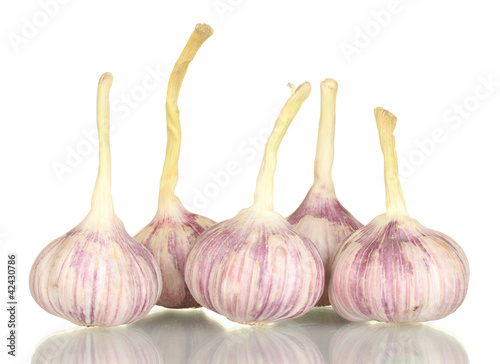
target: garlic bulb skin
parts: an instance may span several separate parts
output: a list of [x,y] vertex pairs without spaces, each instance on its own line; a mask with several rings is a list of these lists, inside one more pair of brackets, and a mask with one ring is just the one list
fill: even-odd
[[325,79],[321,84],[321,109],[315,163],[314,183],[300,206],[286,220],[312,241],[320,253],[325,269],[325,287],[324,292],[316,306],[325,306],[330,305],[327,288],[330,277],[330,269],[333,256],[336,249],[341,242],[354,231],[363,226],[351,213],[341,205],[336,196],[332,176],[332,168],[334,153],[334,147],[336,95],[338,88],[337,82],[332,79]]
[[309,311],[321,296],[324,283],[324,270],[320,257],[311,241],[298,233],[282,216],[275,212],[270,212],[264,216],[249,208],[241,211],[232,219],[219,223],[208,229],[199,237],[188,257],[186,273],[186,281],[192,294],[201,305],[221,314],[234,321],[247,324],[271,322],[297,317]]
[[211,219],[189,212],[185,209],[180,200],[176,199],[178,201],[170,203],[169,207],[158,212],[153,221],[141,230],[134,238],[145,246],[153,255],[160,268],[163,279],[163,288],[157,304],[169,308],[179,308],[200,307],[199,303],[193,298],[186,285],[184,278],[184,272],[187,256],[195,239],[206,229],[215,223]]
[[114,212],[111,194],[109,132],[109,92],[112,82],[112,75],[106,72],[99,81],[97,105],[97,114],[99,138],[99,171],[92,199],[92,209],[81,223],[64,235],[50,243],[38,256],[32,267],[30,275],[30,291],[36,302],[49,313],[66,319],[76,324],[86,326],[115,326],[135,322],[147,314],[159,298],[161,286],[161,273],[150,252],[131,237],[126,231],[123,224]]
[[35,301],[48,312],[82,326],[116,326],[134,322],[146,316],[158,299],[160,292],[161,277],[159,269],[150,253],[127,233],[122,222],[115,216],[111,216],[104,225],[100,216],[92,212],[81,223],[67,233],[50,244],[40,253],[33,265],[30,276],[30,290]]
[[191,308],[200,306],[191,295],[185,283],[184,276],[185,263],[187,255],[195,239],[207,228],[215,223],[211,219],[187,211],[177,196],[173,195],[179,177],[178,166],[181,138],[181,129],[177,102],[183,80],[189,65],[202,45],[213,33],[213,29],[207,24],[197,24],[177,62],[170,76],[167,92],[166,108],[167,120],[167,148],[163,170],[161,178],[157,212],[153,220],[137,234],[133,237],[141,243],[152,253],[160,268],[163,280],[162,294],[156,304],[169,308]]
[[266,144],[264,157],[257,181],[254,204],[249,208],[241,210],[234,218],[214,225],[208,229],[197,238],[187,260],[185,274],[186,283],[193,296],[201,305],[221,314],[234,321],[247,324],[256,324],[272,322],[302,315],[312,308],[323,292],[324,278],[324,268],[317,250],[309,239],[303,236],[290,225],[284,218],[273,210],[273,178],[276,167],[278,147],[287,129],[311,90],[309,83],[304,83],[296,89],[281,111],[275,126]]
[[375,112],[385,164],[386,201],[387,212],[377,217],[368,224],[355,232],[340,245],[334,258],[332,268],[333,273],[329,285],[329,296],[333,307],[340,316],[352,321],[376,320],[386,322],[414,322],[440,319],[454,312],[461,304],[466,296],[469,278],[469,265],[464,252],[454,240],[439,232],[426,228],[408,216],[397,173],[397,159],[393,134],[397,118],[385,109],[377,108]]
[[313,186],[308,193],[299,208],[291,215],[286,220],[295,227],[295,228],[310,239],[318,250],[325,268],[325,288],[323,294],[315,306],[325,306],[330,305],[328,294],[328,285],[330,278],[331,263],[336,249],[342,241],[354,231],[363,226],[353,215],[342,206],[336,197],[324,192],[319,188]]
[[340,247],[333,265],[334,272],[329,289],[332,304],[337,313],[348,320],[355,321],[375,320],[385,322],[419,322],[440,319],[454,312],[462,303],[466,295],[469,273],[469,269],[465,253],[453,239],[441,233],[424,227],[418,221],[408,217],[389,218],[384,214],[377,217],[364,227],[353,233]]

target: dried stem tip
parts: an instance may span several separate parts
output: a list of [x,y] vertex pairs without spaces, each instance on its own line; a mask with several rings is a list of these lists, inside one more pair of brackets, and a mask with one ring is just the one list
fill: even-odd
[[179,110],[177,104],[178,99],[183,80],[190,63],[194,58],[201,45],[213,34],[213,30],[208,24],[197,24],[175,65],[169,79],[166,102],[167,126],[167,146],[165,160],[160,184],[159,205],[159,209],[165,207],[172,199],[178,179],[178,164],[180,151],[181,135],[181,131],[179,115]]
[[408,216],[398,174],[398,164],[395,143],[395,139],[393,133],[396,126],[397,118],[390,112],[380,107],[374,110],[377,126],[379,133],[380,143],[384,158],[384,174],[386,194],[386,216]]

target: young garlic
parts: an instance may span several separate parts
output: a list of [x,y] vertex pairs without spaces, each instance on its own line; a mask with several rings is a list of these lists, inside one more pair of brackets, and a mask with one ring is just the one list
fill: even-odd
[[76,324],[86,326],[115,326],[136,321],[145,316],[155,304],[160,294],[161,282],[160,270],[149,251],[131,237],[126,231],[122,222],[115,214],[111,195],[110,150],[109,139],[110,113],[109,95],[112,79],[111,73],[105,73],[99,80],[97,99],[97,120],[99,139],[99,171],[92,199],[90,212],[81,223],[43,249],[32,266],[30,277],[30,289],[33,297],[38,304],[49,313],[66,319]]
[[167,149],[160,186],[158,209],[154,219],[133,238],[142,243],[153,255],[160,267],[163,280],[163,289],[157,304],[169,308],[180,308],[199,307],[187,289],[184,279],[184,267],[187,255],[196,237],[215,222],[205,217],[187,211],[178,198],[173,194],[178,180],[178,163],[180,150],[181,132],[177,101],[183,80],[190,62],[192,61],[201,45],[213,34],[212,28],[205,24],[197,24],[188,42],[175,65],[170,77],[167,92],[166,110],[167,116]]
[[273,210],[273,178],[276,167],[277,151],[287,129],[302,104],[309,95],[311,90],[309,83],[304,83],[296,89],[281,111],[275,126],[266,144],[263,161],[257,181],[254,204],[250,207],[242,210],[233,218],[214,225],[199,236],[188,256],[185,274],[186,282],[193,296],[201,305],[221,314],[234,321],[249,324],[271,322],[299,316],[311,309],[321,296],[324,283],[324,268],[318,252],[311,241],[299,233],[280,215]]
[[408,216],[398,176],[397,158],[393,133],[396,125],[396,117],[383,108],[375,108],[375,114],[385,166],[386,213],[379,216],[347,238],[339,247],[334,257],[332,268],[333,273],[329,285],[329,296],[333,307],[340,316],[352,321],[376,320],[386,322],[409,322],[435,320],[442,318],[454,312],[462,303],[466,295],[469,278],[469,266],[465,254],[459,245],[449,237],[439,232],[427,228]]
[[334,153],[335,117],[336,98],[338,87],[337,81],[331,79],[325,79],[321,84],[321,109],[314,170],[314,183],[299,208],[287,218],[288,222],[314,243],[320,253],[325,269],[325,288],[322,296],[315,306],[325,306],[330,305],[327,288],[330,277],[330,266],[335,250],[340,243],[355,230],[359,229],[363,225],[357,220],[341,205],[336,196],[333,181],[331,177]]

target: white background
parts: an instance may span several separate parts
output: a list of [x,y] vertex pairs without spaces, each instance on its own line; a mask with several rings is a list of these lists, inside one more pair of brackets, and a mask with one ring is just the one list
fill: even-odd
[[[115,79],[112,89],[112,165],[114,209],[132,235],[151,220],[156,210],[158,187],[166,143],[164,101],[169,72],[197,22],[210,23],[216,32],[204,45],[187,72],[179,100],[183,135],[177,194],[188,208],[218,221],[232,217],[238,210],[252,204],[253,190],[268,129],[290,93],[285,84],[310,81],[314,90],[292,124],[280,148],[275,179],[275,210],[287,216],[299,205],[311,184],[319,110],[319,83],[328,76],[339,81],[337,109],[336,150],[333,175],[339,200],[364,224],[384,211],[383,164],[373,112],[375,106],[387,108],[397,116],[396,140],[403,188],[409,213],[426,226],[443,232],[457,240],[469,257],[471,272],[469,293],[461,308],[448,318],[432,323],[453,333],[465,345],[471,363],[493,362],[497,356],[498,299],[499,214],[500,88],[499,6],[492,0],[297,1],[283,0],[124,1],[67,0],[49,11],[41,5],[49,0],[2,2],[0,10],[1,37],[0,98],[0,152],[3,175],[0,184],[0,266],[6,266],[7,252],[18,253],[18,286],[19,357],[11,363],[27,363],[38,342],[49,333],[72,326],[63,320],[49,315],[35,304],[28,289],[28,271],[41,248],[76,225],[87,214],[97,171],[97,149],[84,135],[95,130],[95,102],[97,82],[102,72],[112,72]],[[228,163],[238,163],[237,174],[215,185],[214,175],[223,175]],[[7,334],[5,310],[0,319],[0,338]],[[6,302],[6,281],[2,278],[0,298]],[[480,85],[489,79],[493,82],[490,91]],[[156,81],[147,77],[153,70],[159,70]],[[59,177],[54,166],[67,166]],[[0,357],[7,358],[2,338]],[[226,4],[226,10],[216,10],[214,5]],[[150,82],[146,92],[141,84]]]

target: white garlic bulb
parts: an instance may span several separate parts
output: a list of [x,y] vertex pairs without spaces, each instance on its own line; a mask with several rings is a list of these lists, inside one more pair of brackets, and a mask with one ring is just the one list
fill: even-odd
[[317,250],[309,239],[303,236],[290,225],[284,218],[273,210],[273,177],[276,167],[277,151],[287,129],[302,104],[309,95],[311,90],[309,83],[305,83],[297,88],[285,105],[266,144],[263,161],[257,182],[254,205],[241,211],[232,219],[213,225],[198,237],[188,257],[185,273],[186,282],[193,296],[200,304],[237,322],[251,324],[271,322],[299,316],[311,309],[321,296],[324,283],[324,268]]
[[155,304],[160,294],[161,284],[160,271],[151,254],[127,233],[123,224],[114,212],[111,194],[109,128],[110,124],[109,115],[109,93],[112,82],[112,75],[106,72],[99,81],[97,101],[97,119],[99,138],[99,171],[92,199],[92,209],[83,221],[67,233],[49,244],[38,256],[32,267],[30,275],[30,289],[33,297],[38,304],[49,313],[66,319],[76,324],[86,326],[115,326],[136,321],[145,316]]
[[314,183],[300,206],[286,220],[315,244],[321,256],[325,269],[325,288],[322,296],[316,305],[321,306],[331,305],[328,298],[328,283],[330,279],[330,269],[333,256],[339,244],[354,231],[363,226],[352,214],[343,207],[337,199],[332,178],[332,168],[334,152],[335,118],[336,98],[338,87],[337,81],[331,79],[325,79],[321,84],[321,109],[314,172]]
[[393,133],[396,125],[396,117],[382,108],[376,108],[375,113],[385,165],[386,213],[377,217],[368,224],[350,235],[339,247],[333,261],[332,269],[333,273],[329,285],[329,297],[333,307],[342,317],[352,321],[376,320],[386,322],[409,322],[435,320],[442,318],[454,312],[461,304],[466,296],[469,278],[469,265],[464,251],[453,239],[439,232],[427,228],[408,216],[398,176],[397,158]]
[[201,46],[214,32],[208,24],[197,24],[187,44],[175,65],[170,77],[167,93],[166,109],[167,115],[167,147],[164,166],[160,184],[158,210],[153,220],[133,237],[145,246],[153,255],[161,270],[163,281],[162,292],[157,304],[169,308],[187,308],[200,306],[191,295],[184,281],[184,272],[187,255],[194,241],[205,229],[214,224],[211,219],[189,212],[174,194],[175,189],[178,179],[178,164],[180,151],[181,131],[177,101],[182,83],[188,67]]

